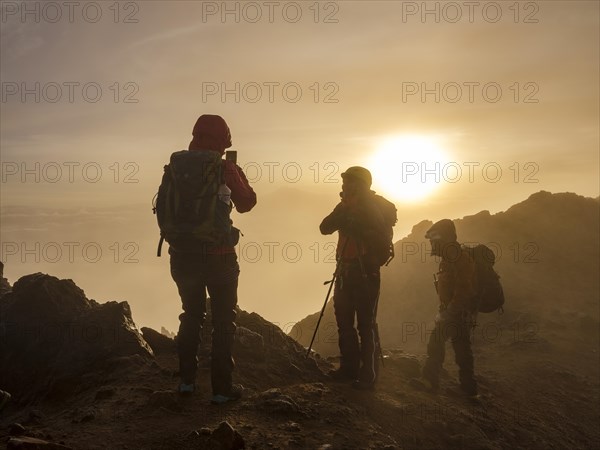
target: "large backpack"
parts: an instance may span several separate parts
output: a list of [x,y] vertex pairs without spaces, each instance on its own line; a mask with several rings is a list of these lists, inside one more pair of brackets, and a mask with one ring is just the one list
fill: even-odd
[[387,266],[395,256],[393,242],[393,228],[397,221],[397,210],[394,204],[383,197],[379,195],[374,195],[375,202],[382,215],[384,223],[384,228],[381,233],[373,244],[373,252],[381,266]]
[[205,251],[208,246],[222,244],[231,230],[231,221],[229,217],[231,205],[219,200],[219,188],[224,182],[222,161],[220,153],[209,151],[195,151],[181,150],[171,155],[169,164],[164,166],[164,172],[152,210],[156,214],[161,236],[158,247],[157,256],[161,255],[162,241],[166,240],[172,247],[189,251]]
[[492,250],[483,244],[479,244],[473,247],[462,245],[462,248],[467,251],[475,263],[477,286],[477,309],[479,312],[486,313],[497,311],[503,312],[503,307],[505,300],[504,294],[499,275],[496,272],[493,267],[495,260],[495,256]]

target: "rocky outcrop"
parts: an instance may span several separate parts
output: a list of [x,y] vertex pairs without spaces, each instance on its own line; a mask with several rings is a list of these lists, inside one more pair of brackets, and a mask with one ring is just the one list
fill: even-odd
[[10,284],[6,278],[4,278],[4,274],[3,273],[4,269],[4,265],[0,260],[0,297],[8,293],[12,290],[12,288]]
[[22,277],[15,284],[11,292],[0,298],[0,330],[2,337],[0,344],[0,385],[18,397],[34,398],[41,393],[49,397],[62,395],[80,387],[79,379],[83,374],[96,371],[107,366],[116,359],[138,355],[142,357],[152,357],[152,351],[138,331],[132,319],[128,303],[112,301],[103,304],[87,299],[83,291],[71,280],[62,280],[46,274],[37,273]]
[[[233,352],[237,367],[236,371],[244,372],[249,383],[260,380],[286,380],[290,383],[323,378],[323,373],[313,358],[306,358],[304,348],[277,326],[255,313],[249,313],[241,309],[237,309],[236,323],[237,327],[234,338],[234,345]],[[200,365],[208,366],[210,359],[211,338],[212,328],[211,324],[210,301],[208,301],[208,313],[202,333],[202,343],[199,349]]]
[[171,353],[175,351],[175,344],[174,340],[169,337],[150,328],[146,327],[142,327],[141,330],[144,339],[148,344],[151,348],[155,355],[158,355],[167,353]]

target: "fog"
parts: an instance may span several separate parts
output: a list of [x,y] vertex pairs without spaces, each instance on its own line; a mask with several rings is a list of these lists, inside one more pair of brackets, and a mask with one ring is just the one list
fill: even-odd
[[320,236],[317,225],[338,201],[341,172],[351,165],[364,165],[374,172],[376,187],[382,170],[402,190],[407,167],[368,167],[385,137],[411,135],[437,139],[451,166],[419,166],[420,153],[414,149],[399,149],[403,161],[419,170],[408,175],[437,186],[430,195],[417,201],[400,201],[394,190],[380,192],[398,205],[397,241],[409,234],[414,224],[426,219],[458,218],[484,210],[500,212],[540,190],[598,197],[598,74],[598,4],[594,2],[531,2],[513,7],[501,2],[498,20],[457,2],[461,14],[455,22],[446,5],[434,2],[437,13],[423,15],[419,2],[355,2],[299,3],[303,15],[295,21],[278,10],[272,18],[266,8],[257,22],[243,3],[231,2],[239,13],[223,14],[205,9],[224,2],[131,2],[112,10],[100,3],[103,15],[94,23],[79,10],[53,21],[39,1],[31,4],[40,12],[22,15],[20,2],[2,3],[0,70],[3,97],[0,106],[0,157],[2,164],[0,200],[0,258],[6,265],[5,274],[13,284],[22,275],[38,271],[73,280],[93,299],[130,301],[137,324],[176,329],[179,302],[165,246],[162,259],[155,256],[159,232],[150,205],[171,152],[187,148],[195,120],[202,113],[222,114],[230,126],[238,158],[259,198],[256,208],[247,214],[232,213],[234,221],[244,234],[237,249],[241,268],[239,303],[244,310],[255,311],[284,328],[321,307],[333,266],[332,251],[336,236]]

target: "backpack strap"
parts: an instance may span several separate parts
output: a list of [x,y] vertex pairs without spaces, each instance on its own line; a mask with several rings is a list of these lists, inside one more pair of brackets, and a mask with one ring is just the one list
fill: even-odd
[[[166,177],[170,177],[172,172],[171,171],[170,163],[163,166],[164,173],[163,171],[163,182],[161,182],[162,185]],[[157,257],[161,257],[162,248],[163,240],[164,242],[164,238],[161,234],[161,236],[159,240],[157,251]],[[158,196],[158,192],[154,197],[153,202],[153,213],[156,214],[156,200]]]
[[164,238],[162,235],[159,240],[157,251],[157,257],[161,257],[162,243],[163,245]]

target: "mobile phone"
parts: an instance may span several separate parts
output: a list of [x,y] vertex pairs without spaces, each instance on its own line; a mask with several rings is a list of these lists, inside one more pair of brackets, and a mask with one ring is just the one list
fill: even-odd
[[225,159],[232,162],[237,163],[237,151],[231,150],[229,150],[225,152]]

